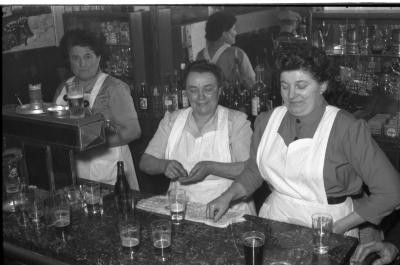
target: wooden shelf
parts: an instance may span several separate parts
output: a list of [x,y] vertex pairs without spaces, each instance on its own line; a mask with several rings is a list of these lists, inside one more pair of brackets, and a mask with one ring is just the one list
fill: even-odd
[[347,20],[356,19],[362,19],[362,18],[370,20],[374,19],[375,20],[387,20],[394,19],[398,20],[400,15],[400,11],[398,10],[391,10],[387,9],[389,10],[376,11],[372,10],[365,10],[361,11],[351,10],[345,11],[347,10],[339,11],[331,11],[313,12],[312,15],[314,18],[327,19],[349,19]]

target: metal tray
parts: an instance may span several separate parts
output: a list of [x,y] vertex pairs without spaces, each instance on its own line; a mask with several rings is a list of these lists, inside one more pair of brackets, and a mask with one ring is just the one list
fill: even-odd
[[48,108],[55,106],[55,104],[53,103],[43,103],[43,107],[40,109],[33,109],[31,105],[31,104],[18,105],[16,108],[16,113],[19,114],[42,114],[46,113]]

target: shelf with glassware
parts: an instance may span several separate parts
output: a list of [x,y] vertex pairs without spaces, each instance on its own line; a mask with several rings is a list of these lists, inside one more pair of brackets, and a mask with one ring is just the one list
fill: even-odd
[[331,59],[333,64],[339,67],[340,71],[334,74],[336,83],[334,94],[339,94],[333,97],[341,102],[334,102],[353,113],[358,118],[363,118],[367,120],[372,134],[382,143],[391,142],[398,143],[400,136],[400,53],[399,49],[400,43],[400,11],[391,11],[386,13],[368,12],[353,13],[325,12],[312,12],[310,16],[311,41],[314,45],[324,49]]

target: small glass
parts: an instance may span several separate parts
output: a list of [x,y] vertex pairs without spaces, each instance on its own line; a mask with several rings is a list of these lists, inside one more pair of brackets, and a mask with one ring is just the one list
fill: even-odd
[[164,261],[168,260],[168,257],[170,253],[171,241],[171,221],[164,219],[158,219],[160,220],[156,220],[151,223],[152,241],[153,242],[154,250],[156,255],[159,260]]
[[312,215],[313,242],[313,251],[318,254],[326,254],[329,250],[329,239],[332,232],[333,223],[333,219],[331,215],[330,214],[322,213],[316,213]]
[[47,201],[48,210],[50,226],[55,226],[56,235],[62,238],[64,238],[69,229],[71,221],[70,214],[70,209],[69,202],[65,193],[61,189],[56,193],[51,194]]
[[72,185],[64,188],[64,192],[65,192],[68,199],[70,205],[72,209],[81,209],[84,204],[84,202],[81,190],[82,186],[78,186]]
[[36,186],[28,186],[28,198],[27,211],[30,221],[38,227],[39,227],[43,225],[44,217],[44,203],[43,199],[39,198]]
[[188,197],[187,199],[186,191],[182,189],[172,189],[168,192],[169,206],[171,217],[172,223],[178,225],[182,223],[185,218],[185,214],[187,205]]
[[263,263],[263,251],[265,240],[265,234],[259,231],[247,231],[242,234],[241,238],[243,245],[244,250],[245,264],[248,265],[262,265]]
[[90,215],[95,215],[101,213],[102,209],[101,208],[101,196],[100,183],[91,181],[87,181],[89,182],[85,182],[82,186],[83,192],[83,196],[85,203],[85,212]]
[[138,250],[140,242],[140,224],[135,220],[131,219],[127,218],[129,219],[119,219],[118,226],[119,235],[120,235],[122,249],[131,253],[131,252],[135,252]]

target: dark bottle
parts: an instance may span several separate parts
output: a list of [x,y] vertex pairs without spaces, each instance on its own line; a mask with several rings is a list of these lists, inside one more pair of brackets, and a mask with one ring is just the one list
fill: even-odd
[[126,216],[130,211],[132,209],[131,194],[130,188],[124,171],[124,165],[123,161],[118,161],[117,164],[117,179],[115,184],[114,191],[115,200],[118,212],[121,216]]
[[141,92],[139,98],[139,109],[142,111],[148,111],[148,104],[149,102],[148,97],[146,91],[146,86],[145,82],[142,82],[141,85]]

